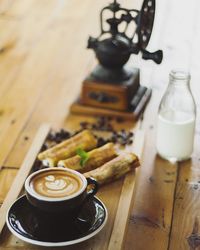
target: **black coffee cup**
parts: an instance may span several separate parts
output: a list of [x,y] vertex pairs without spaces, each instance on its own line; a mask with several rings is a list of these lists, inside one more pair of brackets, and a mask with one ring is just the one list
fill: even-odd
[[[98,184],[95,179],[89,178],[85,178],[84,175],[74,170],[69,169],[65,168],[48,168],[37,171],[33,173],[26,179],[25,184],[26,197],[31,204],[39,210],[44,211],[50,213],[58,213],[63,212],[70,217],[73,217],[73,215],[76,215],[84,203],[85,202],[96,194],[98,190]],[[36,177],[41,174],[47,173],[51,174],[53,172],[57,173],[54,171],[59,171],[59,173],[66,175],[66,173],[72,174],[78,178],[81,183],[81,187],[78,191],[71,195],[67,195],[63,197],[48,197],[37,193],[31,185],[32,180]]]

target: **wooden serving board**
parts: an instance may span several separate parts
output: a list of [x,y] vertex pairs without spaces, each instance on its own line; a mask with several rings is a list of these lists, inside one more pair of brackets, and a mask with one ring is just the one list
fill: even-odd
[[[112,183],[103,186],[99,191],[97,196],[103,201],[107,208],[109,217],[106,225],[100,233],[94,237],[84,242],[71,246],[67,247],[67,249],[77,250],[79,249],[83,250],[90,249],[101,250],[105,249],[114,250],[119,250],[123,249],[123,245],[126,234],[126,230],[129,218],[131,206],[132,206],[134,198],[136,178],[138,170],[136,170],[126,175],[126,177]],[[6,214],[9,208],[21,193],[23,191],[23,187],[25,180],[31,171],[35,162],[36,158],[50,131],[50,125],[44,123],[40,128],[36,136],[12,185],[0,209],[0,250],[17,249],[23,250],[36,249],[44,249],[44,247],[39,247],[23,242],[10,233],[5,223],[6,218]],[[130,146],[132,151],[138,155],[141,160],[144,143],[144,132],[138,128],[134,133],[135,133],[133,145]],[[66,247],[62,248],[66,250]]]

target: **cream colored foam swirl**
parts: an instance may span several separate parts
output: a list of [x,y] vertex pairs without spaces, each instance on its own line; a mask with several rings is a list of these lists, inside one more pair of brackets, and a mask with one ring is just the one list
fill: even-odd
[[53,171],[52,173],[47,175],[47,173],[36,176],[32,182],[32,186],[35,191],[39,194],[43,196],[55,198],[63,197],[71,195],[79,191],[81,187],[81,181],[76,176],[68,174],[60,174],[55,171],[55,174]]
[[60,190],[64,189],[67,185],[66,181],[62,179],[58,179],[56,180],[51,181],[47,181],[46,180],[45,185],[47,188],[47,189],[54,190]]

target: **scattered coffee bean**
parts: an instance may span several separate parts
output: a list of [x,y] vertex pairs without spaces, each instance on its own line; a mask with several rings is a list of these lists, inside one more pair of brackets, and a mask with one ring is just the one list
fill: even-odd
[[133,132],[129,132],[129,137],[132,137],[133,136]]
[[44,143],[41,149],[41,151],[47,150],[48,148],[47,144],[45,143]]
[[[59,143],[77,134],[83,130],[84,129],[96,130],[101,131],[106,131],[111,132],[111,135],[106,139],[102,137],[95,135],[98,141],[97,146],[99,147],[109,142],[117,143],[124,146],[125,145],[129,145],[133,143],[133,139],[134,135],[133,132],[124,130],[123,128],[121,131],[116,131],[108,121],[109,121],[110,118],[98,118],[97,123],[81,122],[80,125],[81,129],[78,130],[73,133],[70,133],[70,132],[63,129],[59,130],[61,131],[53,132],[49,133],[49,134],[46,140],[52,142],[50,143],[51,147],[53,144],[51,143]],[[49,148],[49,144],[45,144],[43,150]]]
[[133,142],[133,140],[129,140],[128,143],[130,146]]
[[32,173],[33,172],[46,168],[48,168],[48,167],[43,165],[41,161],[37,160],[36,160],[32,169]]
[[124,121],[124,119],[119,117],[116,118],[117,123],[123,123]]
[[109,141],[104,139],[105,138],[99,137],[97,141],[97,147],[100,147],[104,145]]
[[[98,145],[98,146],[102,145],[101,146],[108,142],[118,143],[121,145],[129,145],[133,143],[133,136],[134,136],[133,132],[129,131],[127,131],[124,129],[123,129],[120,131],[118,131],[114,130],[113,126],[110,122],[114,119],[110,117],[98,117],[95,123],[83,122],[80,123],[81,128],[94,130],[111,132],[113,134],[106,140],[102,138],[99,138]],[[122,122],[122,120],[119,121]]]
[[87,129],[89,124],[88,122],[81,122],[80,125],[83,129]]
[[67,139],[71,137],[73,135],[70,132],[63,129],[62,129],[59,131],[55,132],[51,131],[48,136],[47,139],[49,141],[58,143],[62,142],[62,141]]
[[[47,138],[40,151],[44,151],[58,143],[59,143],[77,134],[85,129],[88,129],[96,131],[101,131],[110,132],[110,136],[107,136],[106,138],[96,135],[94,135],[97,140],[97,147],[103,146],[104,145],[109,142],[117,143],[124,146],[132,144],[134,136],[133,132],[124,130],[123,128],[121,131],[116,131],[111,123],[111,122],[113,118],[109,117],[98,117],[95,123],[91,123],[84,121],[80,123],[80,129],[75,131],[76,132],[70,132],[64,129],[62,129],[58,131],[51,131],[47,137]],[[40,161],[36,160],[34,167],[35,170],[45,168]],[[25,141],[26,140],[30,139],[28,137],[24,137]],[[122,122],[121,118],[118,122]]]
[[[106,138],[96,135],[94,135],[97,140],[97,147],[100,147],[110,142],[117,143],[123,146],[132,144],[134,135],[133,132],[122,129],[121,131],[115,131],[113,127],[111,123],[110,125],[111,118],[107,117],[107,118],[103,117],[105,118],[98,118],[97,123],[81,122],[80,125],[81,128],[73,133],[66,130],[62,129],[58,131],[51,131],[48,135],[46,140],[41,149],[41,151],[47,150],[48,149],[56,144],[61,142],[71,137],[84,130],[84,129],[88,129],[96,131],[106,131],[110,132],[110,136],[105,139]],[[36,160],[33,167],[33,171],[36,171],[42,169],[47,168],[47,166],[44,166],[41,161],[37,160]],[[23,139],[27,140],[30,138],[26,135]]]

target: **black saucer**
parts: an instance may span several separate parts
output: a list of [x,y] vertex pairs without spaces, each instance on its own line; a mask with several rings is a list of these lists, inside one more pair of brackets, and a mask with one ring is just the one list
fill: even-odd
[[10,231],[16,236],[26,242],[37,245],[44,246],[65,246],[75,244],[86,240],[97,234],[104,226],[107,220],[107,211],[103,203],[98,199],[94,197],[84,204],[82,208],[78,217],[72,220],[66,219],[64,213],[55,215],[45,213],[39,211],[31,205],[29,203],[25,195],[14,202],[10,208],[7,214],[7,225]]

